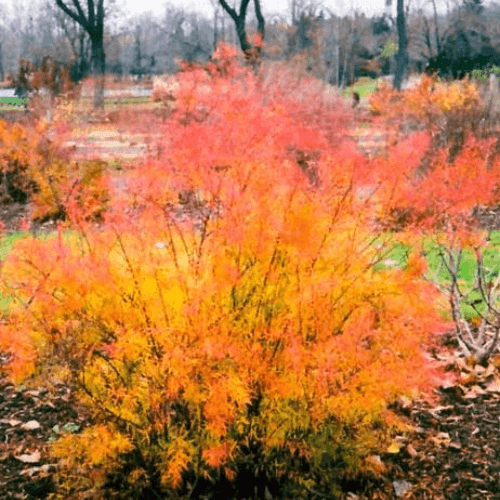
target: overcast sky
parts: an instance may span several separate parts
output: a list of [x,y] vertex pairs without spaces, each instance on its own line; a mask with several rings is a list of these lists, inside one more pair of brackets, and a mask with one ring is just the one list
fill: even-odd
[[[384,12],[385,0],[323,0],[323,2],[316,1],[336,13],[346,13],[352,10],[364,11],[368,15]],[[160,13],[164,11],[165,0],[125,0],[129,11],[132,12],[141,12],[150,10],[156,13]],[[213,10],[210,0],[169,0],[170,4],[190,10],[194,10],[202,12],[208,16],[212,16]],[[261,0],[261,5],[264,15],[268,15],[274,13],[287,13],[289,0]],[[228,3],[234,6],[234,0],[229,0]],[[253,1],[249,10],[253,11]],[[236,0],[239,6],[240,0]]]
[[[211,0],[117,0],[117,4],[121,6],[123,14],[133,14],[151,11],[155,14],[160,15],[164,13],[166,3],[170,4],[188,11],[196,11],[202,13],[210,19],[214,15]],[[377,14],[381,14],[386,11],[385,0],[304,0],[304,4],[313,3],[324,7],[337,15],[346,15],[355,11],[363,12],[370,17]],[[270,14],[282,14],[288,18],[290,14],[289,4],[292,0],[261,0],[261,7],[265,17],[269,19]],[[9,5],[14,12],[22,5],[27,9],[32,2],[46,0],[0,0],[0,5]],[[405,5],[409,4],[411,12],[423,8],[430,8],[431,0],[405,0]],[[435,0],[439,11],[445,13],[447,4],[451,6],[462,3],[463,0]],[[392,6],[389,10],[395,17],[397,0],[392,0]],[[241,0],[227,0],[230,5],[240,4]],[[254,15],[253,0],[250,0],[249,12]],[[495,3],[500,3],[500,0],[484,0],[484,4]],[[66,0],[67,5],[73,8],[72,0]],[[87,0],[80,0],[85,5]]]
[[[355,11],[363,12],[370,17],[374,15],[384,13],[386,9],[385,4],[386,0],[309,0],[309,1],[323,6],[329,9],[337,15],[345,15]],[[160,14],[164,12],[165,0],[117,0],[127,6],[126,9],[131,13],[137,13],[149,10],[155,13]],[[202,12],[206,16],[211,18],[213,14],[213,8],[210,0],[168,0],[169,4],[186,9],[186,10]],[[270,14],[281,13],[285,15],[289,15],[289,6],[290,0],[261,0],[261,7],[265,16],[268,17]],[[411,12],[420,9],[418,8],[431,9],[431,0],[405,0],[405,5],[409,4]],[[461,4],[463,0],[436,0],[438,11],[445,13],[447,9],[447,5],[452,8],[455,5]],[[396,6],[397,0],[392,0],[392,6],[390,10],[395,17],[396,14]],[[500,0],[484,0],[484,4],[496,3],[500,3]],[[239,4],[241,0],[227,0],[230,5]],[[251,0],[249,9],[253,14],[253,1]]]

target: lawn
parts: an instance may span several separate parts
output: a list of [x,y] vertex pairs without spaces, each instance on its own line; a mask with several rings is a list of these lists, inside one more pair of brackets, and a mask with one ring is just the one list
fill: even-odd
[[[422,243],[421,247],[428,266],[425,278],[439,285],[442,289],[446,290],[450,284],[450,274],[441,256],[441,251],[434,238],[426,238]],[[467,296],[468,301],[473,302],[481,298],[479,293],[476,289],[477,275],[477,263],[473,250],[463,250],[458,275],[458,281],[460,288]],[[497,276],[500,271],[500,231],[494,230],[489,233],[490,248],[484,248],[482,252],[484,268],[486,272],[486,279],[490,281]],[[378,264],[377,269],[384,269],[405,266],[411,248],[396,241],[385,259]],[[478,316],[476,310],[468,304],[462,303],[462,310],[466,318],[470,319]],[[479,311],[484,312],[484,304],[479,304],[474,305]]]
[[357,92],[361,99],[367,97],[377,89],[378,80],[367,77],[361,77],[355,84],[345,88],[342,92],[342,95],[347,98],[351,98],[353,92]]
[[27,104],[28,100],[27,98],[11,97],[4,97],[0,98],[0,106],[24,106]]

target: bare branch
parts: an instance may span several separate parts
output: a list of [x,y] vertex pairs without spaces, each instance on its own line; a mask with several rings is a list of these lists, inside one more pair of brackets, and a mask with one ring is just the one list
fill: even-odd
[[70,17],[83,27],[88,33],[90,28],[90,27],[81,7],[78,0],[73,0],[73,2],[77,8],[78,12],[77,14],[72,10],[61,0],[55,0],[58,7],[66,13]]

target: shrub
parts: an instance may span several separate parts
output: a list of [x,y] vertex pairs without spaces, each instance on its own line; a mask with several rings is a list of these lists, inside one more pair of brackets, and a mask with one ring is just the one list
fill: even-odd
[[[442,268],[447,270],[448,280],[443,288],[448,297],[450,315],[454,322],[457,341],[463,354],[470,362],[486,365],[497,352],[500,327],[498,303],[499,281],[492,278],[492,271],[485,266],[483,256],[489,242],[480,231],[474,213],[478,209],[497,206],[500,200],[498,141],[496,137],[481,137],[483,131],[473,127],[466,129],[468,123],[478,122],[481,112],[474,87],[468,83],[440,88],[435,95],[422,88],[406,98],[420,115],[429,117],[429,130],[433,135],[426,132],[415,134],[396,148],[392,148],[386,156],[374,160],[368,181],[377,189],[379,220],[387,227],[408,233],[430,234],[438,250]],[[463,285],[461,278],[463,255],[467,249],[475,256],[468,272],[477,275],[473,286]],[[455,102],[461,103],[455,108],[451,106]],[[467,119],[459,120],[460,115]],[[438,131],[438,123],[442,128]]]
[[[11,374],[17,379],[35,371],[46,376],[54,371],[74,387],[81,401],[93,412],[92,423],[81,434],[64,436],[52,448],[61,461],[60,494],[119,483],[124,496],[139,498],[159,496],[244,495],[252,483],[262,495],[296,496],[317,488],[332,496],[341,480],[374,463],[370,458],[380,447],[395,422],[386,405],[399,396],[432,386],[433,368],[422,353],[442,324],[433,307],[439,291],[419,278],[424,268],[421,258],[412,257],[405,269],[374,270],[390,247],[366,224],[376,206],[356,193],[368,166],[348,145],[333,146],[325,116],[314,116],[306,110],[307,101],[262,94],[253,76],[229,65],[227,75],[211,79],[207,94],[193,87],[182,87],[174,120],[179,122],[165,138],[168,156],[149,160],[129,179],[127,196],[112,200],[99,231],[78,218],[79,230],[73,237],[21,241],[2,267],[3,293],[12,296],[10,316],[0,325],[0,345],[11,352]],[[184,77],[194,81],[202,75],[195,69]],[[80,213],[75,209],[70,215],[73,221]]]
[[423,76],[419,85],[403,92],[399,92],[393,89],[387,84],[382,84],[376,92],[369,97],[370,105],[373,115],[383,122],[387,128],[393,132],[392,143],[410,135],[416,130],[426,130],[433,139],[427,154],[432,156],[436,151],[447,148],[450,161],[459,153],[464,144],[466,134],[471,133],[480,138],[485,138],[492,135],[493,130],[490,113],[485,107],[476,83],[468,81],[444,82],[429,76]]
[[72,161],[61,147],[64,131],[63,125],[59,124],[55,130],[58,137],[58,142],[53,142],[47,137],[49,130],[47,124],[39,123],[30,128],[0,121],[0,153],[1,157],[0,172],[4,203],[18,202],[23,203],[31,202],[33,206],[32,217],[36,219],[64,218],[67,214],[68,207],[78,204],[87,218],[95,218],[102,210],[108,196],[103,163],[98,161]]

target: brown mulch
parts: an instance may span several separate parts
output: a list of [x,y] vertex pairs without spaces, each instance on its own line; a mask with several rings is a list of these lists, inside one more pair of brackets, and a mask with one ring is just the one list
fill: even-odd
[[[75,431],[79,430],[84,422],[83,411],[77,412],[78,404],[73,399],[67,387],[60,383],[53,386],[50,391],[46,388],[38,387],[15,386],[0,373],[0,500],[44,499],[55,490],[54,474],[58,465],[49,459],[48,448],[50,441],[54,439],[62,429]],[[2,358],[0,364],[6,359]]]
[[433,404],[425,401],[402,401],[395,405],[395,411],[406,418],[414,427],[413,431],[395,439],[395,448],[380,456],[385,470],[380,478],[366,479],[360,490],[346,493],[345,500],[369,499],[462,500],[487,500],[500,499],[500,393],[499,370],[492,365],[486,369],[482,367],[468,367],[458,359],[453,369],[461,371],[458,383],[441,386],[436,392],[437,401]]

